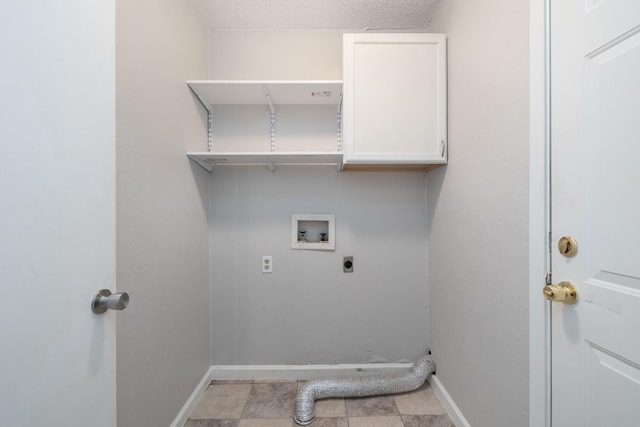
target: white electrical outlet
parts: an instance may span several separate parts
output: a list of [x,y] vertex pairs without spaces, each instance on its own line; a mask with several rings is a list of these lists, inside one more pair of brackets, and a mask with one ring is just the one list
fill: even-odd
[[273,261],[272,256],[262,256],[262,272],[265,273],[272,273],[273,267]]

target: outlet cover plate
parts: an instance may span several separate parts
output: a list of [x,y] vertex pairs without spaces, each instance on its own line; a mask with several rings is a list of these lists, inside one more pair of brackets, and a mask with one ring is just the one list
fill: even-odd
[[272,273],[273,269],[273,260],[272,256],[262,256],[262,272],[265,273]]
[[343,259],[343,272],[346,273],[353,273],[353,256],[345,256]]

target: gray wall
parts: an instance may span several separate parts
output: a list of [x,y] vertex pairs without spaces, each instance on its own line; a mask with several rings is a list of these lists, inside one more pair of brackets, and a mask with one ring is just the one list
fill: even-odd
[[208,175],[188,160],[185,153],[200,148],[206,137],[203,116],[185,83],[185,79],[205,79],[207,74],[207,31],[189,2],[174,0],[119,1],[117,8],[117,287],[131,293],[131,304],[117,318],[117,357],[118,425],[122,427],[166,426],[170,424],[209,367],[208,210]]
[[[424,352],[428,342],[426,268],[425,174],[418,172],[399,173],[337,172],[334,167],[281,167],[273,174],[266,167],[224,167],[214,171],[212,182],[211,261],[212,269],[211,300],[213,364],[318,364],[399,361],[414,359]],[[290,218],[292,213],[327,213],[336,215],[336,251],[290,250]],[[273,274],[261,273],[262,255],[273,255]],[[354,274],[342,273],[342,257],[354,256]]]
[[[402,361],[414,359],[424,352],[429,343],[426,276],[426,200],[424,172],[383,173],[347,172],[338,173],[334,167],[281,167],[273,174],[266,167],[221,167],[213,171],[211,185],[211,278],[212,364],[309,364]],[[342,33],[338,31],[294,32],[212,32],[210,38],[210,78],[255,79],[341,79]],[[336,215],[336,248],[335,252],[290,250],[290,217],[292,213],[324,213]],[[273,255],[274,269],[272,274],[261,273],[262,255]],[[355,257],[355,273],[342,273],[342,256]],[[298,143],[308,143],[303,136]]]
[[524,426],[528,424],[528,148],[528,3],[508,0],[444,0],[429,30],[448,33],[449,101],[449,166],[428,172],[428,218],[432,348],[438,365],[437,376],[473,427],[506,426]]
[[325,31],[210,31],[209,42],[209,78],[214,79],[264,79],[268,80],[323,79],[342,79],[342,31],[329,30]]

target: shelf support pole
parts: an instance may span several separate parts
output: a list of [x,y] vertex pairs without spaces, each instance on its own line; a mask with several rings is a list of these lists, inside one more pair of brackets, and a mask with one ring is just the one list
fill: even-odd
[[276,113],[274,105],[270,94],[268,89],[266,85],[264,85],[264,90],[266,95],[270,110],[271,114],[270,121],[270,151],[274,153],[276,148],[275,143],[276,121]]
[[342,151],[342,102],[343,98],[341,92],[339,99],[337,110],[337,151]]
[[208,151],[211,152],[213,151],[213,106],[209,106],[211,107],[207,110],[208,115],[207,136],[207,141]]

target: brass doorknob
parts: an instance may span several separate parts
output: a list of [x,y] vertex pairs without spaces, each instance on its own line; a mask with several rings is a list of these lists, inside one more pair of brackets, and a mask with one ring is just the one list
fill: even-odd
[[557,302],[563,302],[569,304],[575,304],[578,300],[578,295],[577,290],[573,284],[569,282],[561,282],[556,285],[548,285],[543,288],[543,292],[544,296],[548,301]]

